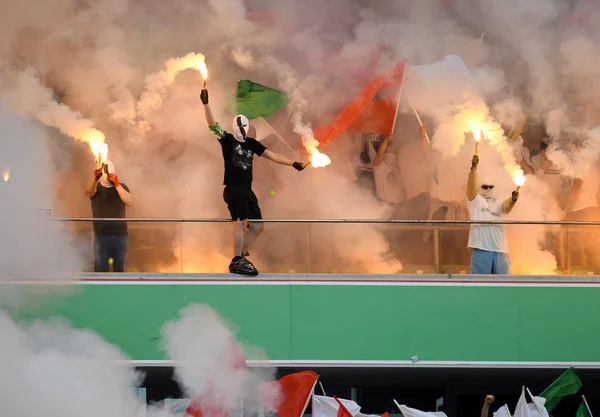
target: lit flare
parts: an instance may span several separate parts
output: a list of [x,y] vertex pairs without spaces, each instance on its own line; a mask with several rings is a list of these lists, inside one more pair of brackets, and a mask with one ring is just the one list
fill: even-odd
[[86,136],[85,134],[83,140],[89,144],[91,150],[94,155],[97,165],[100,166],[106,162],[108,153],[108,146],[104,140],[104,134],[96,129],[91,129]]
[[520,169],[520,172],[515,173],[513,176],[513,181],[517,186],[517,187],[516,191],[519,192],[520,188],[523,186],[526,180],[524,173]]
[[326,154],[322,153],[315,148],[310,151],[310,163],[314,168],[318,168],[327,166],[331,164],[331,160]]
[[476,142],[475,149],[475,155],[479,155],[478,154],[479,143],[481,139],[481,128],[477,126],[475,126],[472,128],[472,132]]
[[3,178],[4,182],[7,182],[10,178],[10,172],[8,168],[6,166],[3,171]]

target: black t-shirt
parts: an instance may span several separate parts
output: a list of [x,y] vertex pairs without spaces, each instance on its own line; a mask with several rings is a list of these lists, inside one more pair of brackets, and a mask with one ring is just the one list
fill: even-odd
[[[126,218],[126,206],[122,201],[115,187],[107,188],[98,183],[96,193],[91,199],[92,212],[94,218]],[[94,231],[96,236],[128,236],[128,231],[126,222],[114,221],[94,221]],[[122,187],[129,192],[128,186],[121,183]]]
[[254,154],[261,156],[267,148],[261,143],[255,139],[247,137],[244,143],[236,140],[232,134],[223,131],[223,135],[218,139],[221,145],[224,162],[224,185],[237,185],[244,186],[251,188],[253,178],[252,171],[253,158]]

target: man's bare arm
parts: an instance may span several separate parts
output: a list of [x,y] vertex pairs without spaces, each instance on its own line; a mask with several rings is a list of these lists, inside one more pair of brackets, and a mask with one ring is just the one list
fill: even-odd
[[472,166],[468,176],[467,191],[466,190],[468,200],[473,201],[476,197],[478,193],[478,188],[477,190],[478,183],[477,166],[479,162],[479,159],[477,155],[474,155],[472,159]]
[[90,198],[94,197],[97,191],[97,185],[99,180],[102,175],[102,171],[100,169],[96,169],[94,172],[94,176],[87,185],[86,188],[86,195]]
[[484,401],[484,403],[481,412],[480,417],[488,417],[489,415],[489,411],[490,405],[494,402],[495,398],[493,395],[487,395]]
[[390,139],[389,135],[388,137],[387,137],[383,140],[373,161],[373,165],[377,167],[378,166],[380,165],[383,159],[383,155],[384,155],[388,146]]
[[518,199],[519,194],[517,191],[513,191],[512,196],[507,199],[503,202],[502,209],[505,214],[509,214],[513,209]]
[[122,185],[119,185],[116,189],[121,199],[126,206],[131,207],[133,202],[131,194],[127,190],[126,191]]
[[89,181],[86,187],[86,195],[90,198],[94,197],[97,191],[98,179],[97,181],[94,177],[93,179]]

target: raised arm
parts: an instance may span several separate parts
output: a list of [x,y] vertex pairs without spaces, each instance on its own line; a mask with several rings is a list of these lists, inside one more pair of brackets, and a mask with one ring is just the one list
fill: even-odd
[[512,196],[505,200],[502,205],[502,209],[505,214],[509,214],[513,209],[518,199],[519,195],[520,194],[516,191],[512,191]]
[[484,401],[484,403],[481,412],[480,417],[488,417],[489,415],[489,411],[490,405],[494,402],[495,398],[493,395],[487,395]]
[[200,97],[202,102],[204,106],[204,111],[206,120],[209,127],[210,128],[214,128],[217,124],[215,120],[209,105],[208,93],[207,89],[203,89],[201,92]]
[[478,193],[478,183],[477,168],[479,161],[479,157],[475,154],[472,159],[472,165],[471,169],[469,173],[467,187],[467,199],[472,202],[476,197]]
[[86,195],[90,198],[94,197],[97,191],[97,187],[98,183],[99,180],[102,175],[102,171],[100,169],[96,169],[94,172],[94,176],[88,183],[86,187]]
[[374,166],[379,166],[381,163],[383,159],[383,155],[384,155],[388,146],[390,140],[390,136],[384,138],[384,139],[380,145],[376,155],[372,163],[373,163]]

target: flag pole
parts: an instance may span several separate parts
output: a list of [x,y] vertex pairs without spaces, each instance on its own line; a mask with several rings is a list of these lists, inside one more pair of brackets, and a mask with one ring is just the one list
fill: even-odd
[[402,412],[402,411],[398,402],[394,399],[393,400],[393,401],[400,412]]
[[394,133],[398,115],[399,111],[401,98],[403,90],[406,93],[404,89],[404,85],[406,76],[406,73],[408,69],[408,57],[405,61],[405,66],[402,78],[402,81],[399,89],[395,114],[391,130],[391,136]]
[[590,415],[590,417],[593,417],[593,415],[590,408],[584,395],[582,395],[583,402],[584,402],[587,409]]
[[268,123],[264,117],[261,117],[260,120],[272,131],[274,135],[284,143],[292,153],[292,155],[297,156],[295,151],[293,149],[281,135]]
[[326,393],[323,386],[322,382],[319,380],[318,382],[321,390],[324,396],[326,396]]
[[[420,117],[408,93],[404,87],[404,81],[406,77],[406,73],[408,72],[408,57],[406,60],[406,65],[405,72],[403,77],[403,81],[398,100],[398,104],[397,113],[399,108],[400,97],[403,91],[414,113],[421,128],[425,127],[424,126]],[[397,112],[395,120],[394,118],[394,123],[392,127],[392,134],[396,125]],[[426,132],[425,137],[430,145],[431,142],[427,133]]]
[[[424,127],[421,119],[412,101],[409,96],[407,91],[404,88],[404,93],[416,117],[420,126],[420,127]],[[428,134],[425,134],[426,140],[427,138],[428,143],[431,143],[430,138],[429,140]]]

